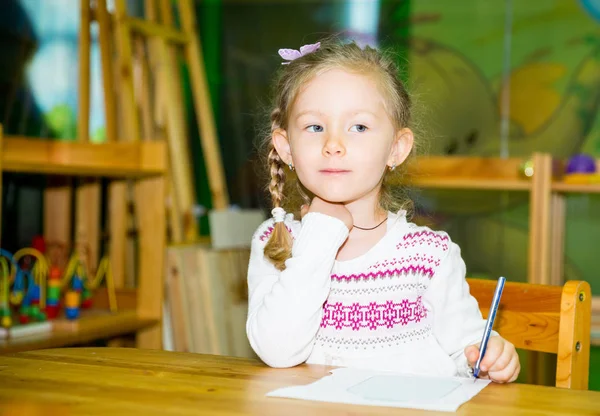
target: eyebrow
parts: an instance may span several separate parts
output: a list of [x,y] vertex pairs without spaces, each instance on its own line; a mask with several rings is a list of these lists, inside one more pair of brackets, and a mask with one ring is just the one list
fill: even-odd
[[371,116],[376,117],[376,114],[371,111],[367,110],[362,110],[362,109],[360,110],[351,112],[351,115],[354,116],[361,114],[366,114]]
[[323,114],[322,112],[314,110],[307,110],[299,113],[295,118],[298,119],[303,116],[308,115],[322,116]]
[[[313,110],[307,110],[299,113],[295,118],[298,119],[303,116],[308,115],[323,116],[323,113],[319,111]],[[368,110],[361,109],[361,110],[354,111],[348,112],[350,116],[355,116],[361,114],[366,114],[372,116],[376,118],[376,114]]]

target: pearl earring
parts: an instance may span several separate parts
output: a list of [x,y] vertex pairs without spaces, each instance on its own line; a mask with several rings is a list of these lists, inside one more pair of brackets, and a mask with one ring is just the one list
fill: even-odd
[[294,169],[293,165],[291,164],[293,163],[289,163],[288,165],[290,170],[293,171]]
[[393,164],[393,165],[389,167],[390,171],[391,171],[395,170],[396,166],[396,164]]

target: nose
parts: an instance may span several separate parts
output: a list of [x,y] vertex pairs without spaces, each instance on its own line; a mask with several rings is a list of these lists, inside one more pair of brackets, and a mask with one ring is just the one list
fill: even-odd
[[341,156],[345,155],[346,151],[343,141],[334,135],[330,135],[326,140],[323,147],[323,155],[328,157],[333,156]]

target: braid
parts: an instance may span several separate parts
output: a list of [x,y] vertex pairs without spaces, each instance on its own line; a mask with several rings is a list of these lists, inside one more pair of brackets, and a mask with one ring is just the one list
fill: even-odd
[[[292,240],[289,232],[284,222],[275,223],[273,231],[264,249],[264,254],[275,266],[279,270],[285,270],[285,260],[291,257]],[[273,207],[281,207],[284,196],[283,192],[285,183],[285,178],[284,163],[271,142],[268,157],[269,170],[271,178],[269,183],[268,190],[271,195]],[[279,120],[281,112],[277,108],[271,113],[272,131],[280,126]]]
[[273,146],[269,152],[268,161],[270,168],[270,173],[271,179],[268,188],[269,192],[271,195],[273,207],[280,207],[283,197],[283,191],[285,180],[285,172],[283,168],[283,163],[276,150]]

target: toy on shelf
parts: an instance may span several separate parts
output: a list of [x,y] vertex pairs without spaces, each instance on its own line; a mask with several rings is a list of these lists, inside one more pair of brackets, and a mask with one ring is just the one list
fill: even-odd
[[32,245],[44,248],[48,261],[49,269],[47,286],[46,312],[48,319],[54,320],[58,315],[60,310],[60,303],[63,284],[62,279],[63,271],[67,262],[67,248],[65,244],[61,242],[46,242],[42,239],[35,239]]
[[73,320],[79,318],[80,312],[80,302],[81,296],[79,291],[75,290],[68,290],[65,295],[65,315],[68,320]]
[[[14,254],[0,248],[0,337],[10,336],[15,333],[29,334],[38,331],[37,327],[47,330],[56,324],[38,325],[49,320],[55,321],[60,315],[61,307],[64,307],[64,315],[71,323],[81,317],[81,309],[91,309],[93,292],[98,288],[102,281],[106,281],[110,313],[117,313],[117,305],[115,287],[108,256],[103,257],[93,275],[87,266],[85,250],[77,249],[67,262],[65,257],[56,254],[65,254],[64,246],[45,245],[39,238],[35,243],[36,247],[48,250],[48,257],[37,248],[23,248]],[[66,264],[63,274],[60,266]],[[64,252],[59,253],[56,248]]]
[[534,166],[533,159],[527,159],[520,165],[519,170],[520,175],[524,177],[529,178],[533,177],[534,171]]
[[70,284],[70,286],[65,295],[65,314],[68,320],[72,320],[77,319],[80,314],[80,308],[85,309],[91,308],[92,304],[92,292],[97,289],[103,279],[106,281],[110,312],[117,313],[117,305],[114,281],[112,275],[109,258],[107,257],[102,258],[96,272],[96,276],[92,279],[84,261],[79,253],[74,253],[71,257],[68,263],[65,274],[61,282],[60,287],[65,287]]
[[83,277],[85,273],[85,262],[77,251],[71,257],[68,263],[61,285],[64,288],[69,286],[65,294],[65,317],[69,320],[77,319],[80,315],[82,292],[84,288],[83,281]]
[[[101,260],[94,279],[90,281],[89,277],[84,280],[84,287],[89,291],[96,290],[103,279],[106,281],[109,305],[110,311],[114,313],[117,312],[117,304],[114,280],[112,275],[112,271],[109,258],[104,256]],[[89,300],[89,304],[91,307],[91,297]]]
[[563,179],[564,183],[579,184],[589,184],[600,183],[600,176],[598,173],[597,162],[591,155],[581,153],[583,154],[576,154],[568,160]]
[[45,300],[45,282],[47,275],[47,263],[42,253],[34,249],[23,249],[14,254],[0,248],[0,338],[16,338],[42,332],[51,331],[52,327],[50,323],[46,321],[46,316],[44,312]]
[[[13,257],[16,264],[19,265],[20,260],[24,263],[23,267],[17,267],[13,289],[15,294],[15,301],[20,301],[20,311],[19,320],[23,325],[31,321],[38,322],[42,322],[46,320],[46,315],[45,311],[46,303],[46,281],[48,274],[48,266],[45,256],[37,250],[32,248],[25,248],[16,252]],[[27,282],[25,292],[25,279]],[[32,263],[32,259],[35,259],[35,263]]]
[[48,319],[55,319],[58,315],[60,307],[61,287],[61,273],[59,268],[55,266],[51,266],[50,268],[47,285],[46,304],[46,314]]
[[10,280],[10,269],[8,264],[8,260],[4,257],[0,257],[0,326],[4,328],[9,328],[12,324],[12,320],[10,306],[9,302]]

